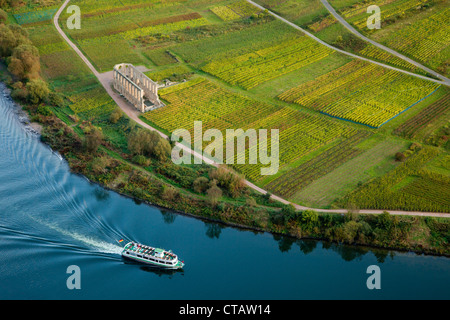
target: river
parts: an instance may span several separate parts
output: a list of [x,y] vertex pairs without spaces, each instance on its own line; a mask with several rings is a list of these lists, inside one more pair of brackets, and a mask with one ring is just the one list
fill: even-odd
[[[296,241],[292,239],[228,227],[177,214],[139,203],[93,184],[83,177],[71,173],[67,164],[60,156],[40,141],[38,136],[21,123],[19,110],[6,94],[0,94],[0,299],[276,299],[450,299],[450,258],[339,245],[316,241]],[[119,239],[132,240],[146,244],[173,250],[187,264],[182,271],[163,272],[121,259]],[[381,290],[368,290],[366,283],[368,277],[367,268],[372,265],[380,266]],[[69,277],[68,266],[79,266],[79,289],[68,289],[67,282]]]

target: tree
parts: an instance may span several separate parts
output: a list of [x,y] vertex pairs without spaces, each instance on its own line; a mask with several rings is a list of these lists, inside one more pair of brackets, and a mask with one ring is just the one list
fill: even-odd
[[295,217],[297,214],[295,207],[291,204],[283,206],[281,213],[284,217],[285,221],[289,221],[291,219],[295,218]]
[[240,195],[246,186],[244,178],[240,175],[229,168],[225,166],[219,166],[218,168],[212,169],[209,173],[210,178],[217,180],[219,186],[225,189],[232,197],[236,197]]
[[26,88],[28,92],[28,99],[31,103],[36,104],[38,104],[43,101],[47,98],[50,92],[47,83],[42,80],[38,79],[34,79],[36,80],[32,80],[27,83]]
[[28,38],[28,32],[20,26],[15,24],[11,24],[7,25],[0,23],[0,57],[8,57],[12,55],[14,49],[20,45],[31,44],[31,42]]
[[107,172],[107,168],[109,165],[109,159],[106,157],[95,157],[91,163],[91,166],[94,173],[99,174],[103,174]]
[[206,189],[207,191],[209,185],[209,181],[208,178],[204,177],[198,177],[193,183],[193,188],[195,192],[202,193],[206,192]]
[[48,97],[49,103],[54,106],[58,107],[62,107],[64,103],[64,99],[62,95],[54,92],[50,92],[50,93]]
[[87,152],[93,153],[97,152],[99,146],[100,146],[103,141],[103,134],[101,130],[101,129],[92,126],[85,129],[85,136],[84,145]]
[[406,156],[405,154],[401,152],[397,152],[395,155],[395,157],[396,161],[403,162],[406,160]]
[[120,110],[121,109],[116,109],[112,114],[111,112],[110,118],[111,119],[109,119],[111,123],[116,124],[121,118],[123,114],[122,113]]
[[170,144],[167,140],[163,138],[155,131],[138,130],[130,134],[128,141],[128,147],[131,152],[136,155],[142,155],[151,156],[156,158],[161,161],[166,161],[171,152],[171,148]]
[[164,200],[171,201],[173,201],[178,194],[178,192],[173,186],[169,186],[163,185],[162,189],[161,196]]
[[0,9],[0,24],[6,24],[8,16],[6,12],[4,10]]
[[20,79],[35,79],[39,77],[40,66],[39,53],[37,48],[31,45],[23,44],[15,48],[9,62],[8,66],[8,70],[14,75]]
[[165,139],[164,139],[155,132],[154,131],[153,137],[156,139],[152,140],[153,144],[151,144],[149,149],[149,153],[161,161],[166,161],[171,152],[171,147],[169,142]]
[[307,227],[305,228],[311,230],[316,224],[318,221],[318,213],[312,210],[306,210],[302,212],[301,217],[301,222]]
[[217,186],[217,182],[218,181],[214,180],[210,182],[210,187],[207,191],[208,199],[211,204],[211,205],[215,205],[219,202],[218,201],[222,196],[222,190]]

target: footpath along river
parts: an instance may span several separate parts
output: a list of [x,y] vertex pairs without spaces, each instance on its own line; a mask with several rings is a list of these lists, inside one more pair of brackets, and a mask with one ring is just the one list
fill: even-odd
[[[265,233],[256,233],[207,222],[141,204],[92,184],[82,177],[71,173],[67,164],[60,156],[40,141],[38,136],[21,122],[20,110],[12,102],[0,83],[0,299],[392,299],[450,299],[450,258],[331,244],[318,241],[298,241]],[[175,272],[161,272],[151,268],[125,261],[120,257],[121,246],[116,242],[120,239],[131,240],[175,251],[186,264],[184,270]],[[381,290],[368,290],[366,283],[368,277],[367,268],[372,265],[380,266],[381,273]],[[69,266],[79,266],[81,289],[68,289],[67,281],[71,274],[66,272]]]

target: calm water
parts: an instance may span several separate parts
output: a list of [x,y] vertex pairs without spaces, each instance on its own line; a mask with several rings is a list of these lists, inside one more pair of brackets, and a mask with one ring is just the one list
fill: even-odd
[[[67,164],[22,125],[11,102],[0,92],[0,299],[321,299],[450,298],[450,259],[441,257],[419,256],[414,254],[382,251],[373,252],[368,249],[334,245],[312,241],[297,241],[268,234],[260,234],[209,223],[142,205],[92,184],[82,177],[70,173]],[[150,268],[124,261],[120,255],[121,248],[116,241],[123,238],[173,250],[187,263],[183,271],[162,273]],[[75,264],[81,269],[81,290],[69,290],[66,285],[67,267]],[[367,267],[374,264],[381,267],[381,290],[367,290]]]

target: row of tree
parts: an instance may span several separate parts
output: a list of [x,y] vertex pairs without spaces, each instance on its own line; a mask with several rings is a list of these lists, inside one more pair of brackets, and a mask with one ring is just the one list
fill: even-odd
[[14,98],[36,105],[44,101],[55,106],[59,106],[63,104],[64,100],[62,96],[50,90],[47,83],[41,79],[40,74],[41,68],[39,51],[32,43],[26,30],[19,25],[7,23],[7,15],[4,11],[0,9],[0,58],[8,65],[8,70],[12,76],[11,82],[13,99]]

